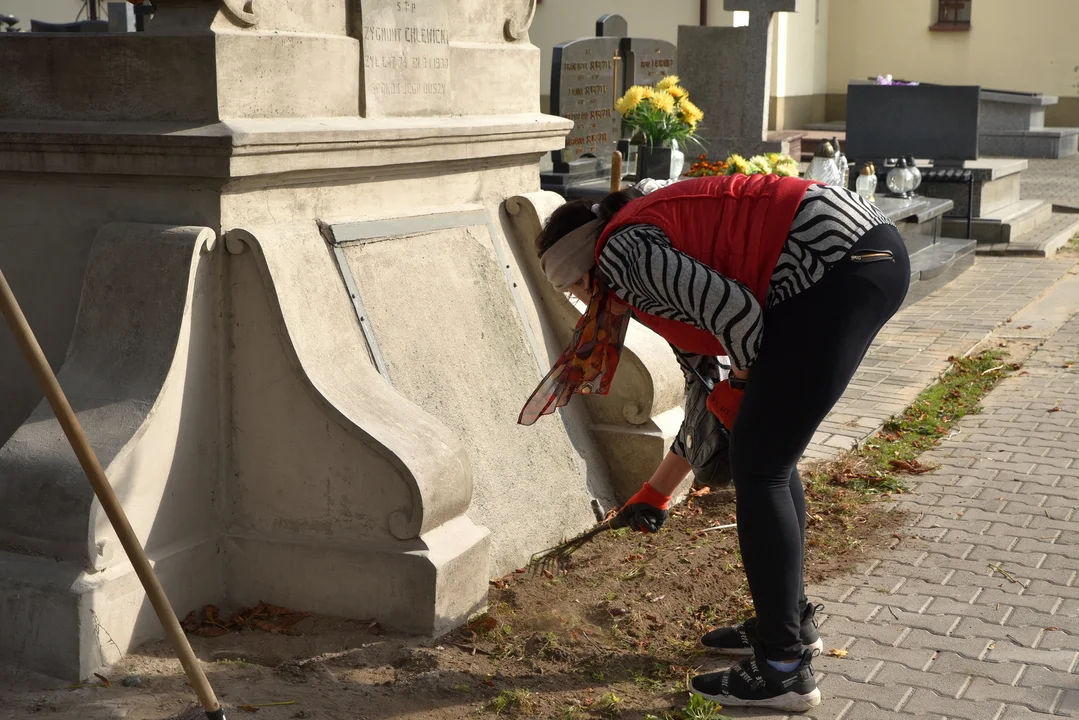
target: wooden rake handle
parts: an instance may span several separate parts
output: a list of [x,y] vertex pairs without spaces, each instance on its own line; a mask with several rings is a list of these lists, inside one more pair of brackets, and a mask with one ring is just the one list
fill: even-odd
[[0,309],[38,381],[134,569],[199,700],[210,720],[225,720],[225,715],[184,633],[157,577],[75,414],[62,390],[5,277],[0,270]]

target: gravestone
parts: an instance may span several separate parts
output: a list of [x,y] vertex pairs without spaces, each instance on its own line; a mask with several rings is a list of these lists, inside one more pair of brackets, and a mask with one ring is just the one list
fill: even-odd
[[933,160],[935,165],[962,166],[964,161],[977,159],[979,155],[979,116],[981,92],[979,86],[919,85],[912,86],[849,84],[847,98],[847,156],[856,161],[877,161],[910,155]]
[[663,78],[676,73],[676,45],[667,41],[656,39],[625,37],[622,41],[620,48],[625,64],[625,87],[635,85],[654,85]]
[[770,23],[775,12],[795,12],[797,0],[725,0],[724,7],[726,11],[749,11],[749,24],[745,27],[714,27],[680,26],[678,37],[678,72],[706,117],[698,132],[714,157],[736,152],[747,156],[762,152],[790,152],[783,140],[769,139],[767,129],[769,113],[771,65],[772,57]]
[[631,84],[656,84],[662,77],[675,73],[675,45],[661,40],[628,37],[628,24],[622,16],[608,13],[596,21],[596,37],[579,39],[554,46],[551,79],[551,113],[572,120],[575,128],[566,137],[566,148],[552,153],[553,172],[541,174],[542,187],[567,195],[571,186],[584,183],[605,181],[610,170],[610,158],[622,139],[622,120],[614,108],[615,102]]
[[606,14],[597,19],[596,26],[596,37],[615,37],[620,38],[628,36],[628,24],[624,17],[617,14]]
[[367,117],[402,116],[426,116],[448,114],[451,106],[450,71],[449,19],[445,0],[353,0],[355,10],[353,22],[359,24],[353,35],[362,39],[361,96],[361,113]]
[[567,136],[565,149],[555,152],[554,165],[555,172],[569,172],[571,163],[585,155],[606,158],[613,152],[620,137],[621,119],[613,105],[622,92],[622,82],[616,66],[621,62],[618,38],[599,37],[582,39],[558,45],[554,48],[551,96],[551,113],[574,121],[574,127]]

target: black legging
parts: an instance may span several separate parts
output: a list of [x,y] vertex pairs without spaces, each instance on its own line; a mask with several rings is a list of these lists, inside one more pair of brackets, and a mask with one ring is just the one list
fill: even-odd
[[[730,440],[730,457],[736,496],[739,541],[745,569],[758,618],[757,631],[768,660],[791,660],[801,657],[800,623],[804,606],[803,571],[806,514],[804,492],[796,466],[818,426],[844,392],[876,334],[901,305],[909,285],[909,260],[899,232],[891,225],[874,227],[855,244],[846,259],[833,266],[816,285],[764,311],[762,347],[753,365]],[[851,257],[869,250],[890,250],[895,261],[855,262]]]

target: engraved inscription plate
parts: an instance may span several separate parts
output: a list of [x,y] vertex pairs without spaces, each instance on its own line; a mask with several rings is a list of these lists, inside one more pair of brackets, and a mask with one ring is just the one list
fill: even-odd
[[450,108],[450,62],[449,23],[445,0],[353,0],[359,27],[354,27],[354,34],[360,39],[362,51],[362,74],[365,96],[364,115],[368,117],[385,116],[415,116],[449,114]]
[[617,59],[620,38],[601,37],[581,39],[555,46],[553,54],[551,112],[574,121],[574,127],[566,139],[566,148],[555,157],[556,171],[561,166],[584,155],[609,158],[615,149],[621,133],[621,118],[614,109],[614,103],[623,91],[621,79],[623,72],[620,55]]
[[662,40],[638,38],[625,38],[622,42],[622,54],[626,61],[627,83],[631,85],[653,85],[666,76],[675,74],[677,50],[675,44]]

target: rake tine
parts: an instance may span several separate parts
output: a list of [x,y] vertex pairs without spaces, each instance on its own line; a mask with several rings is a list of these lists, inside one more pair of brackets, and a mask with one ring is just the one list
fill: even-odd
[[533,555],[529,564],[537,571],[549,569],[552,565],[562,569],[568,561],[570,556],[601,533],[613,528],[614,517],[603,522],[591,529],[558,545]]

